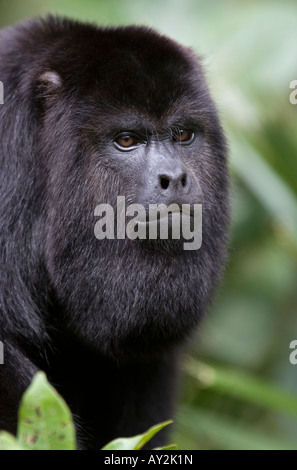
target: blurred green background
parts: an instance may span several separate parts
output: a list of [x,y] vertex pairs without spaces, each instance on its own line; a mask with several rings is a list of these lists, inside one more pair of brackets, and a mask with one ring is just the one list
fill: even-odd
[[233,210],[230,257],[224,280],[199,335],[190,345],[189,353],[182,365],[183,381],[177,413],[174,438],[181,449],[297,449],[297,366],[290,363],[290,342],[297,337],[297,106],[290,103],[290,82],[297,79],[297,1],[165,0],[25,0],[0,1],[0,27],[8,25],[30,16],[42,15],[48,12],[57,13],[84,20],[90,20],[102,25],[138,24],[149,25],[191,47],[202,56],[212,93],[217,103],[229,141],[232,178]]

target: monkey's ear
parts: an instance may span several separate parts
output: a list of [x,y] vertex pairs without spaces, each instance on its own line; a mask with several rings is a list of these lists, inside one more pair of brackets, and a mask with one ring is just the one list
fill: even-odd
[[61,87],[62,85],[62,80],[59,74],[55,71],[47,71],[43,73],[40,76],[38,81],[40,86],[45,88],[49,91],[54,91]]
[[52,70],[49,70],[44,72],[37,77],[36,85],[34,93],[34,101],[36,105],[38,110],[43,113],[47,108],[50,105],[51,99],[58,95],[60,90],[62,89],[63,82],[61,76],[57,72]]

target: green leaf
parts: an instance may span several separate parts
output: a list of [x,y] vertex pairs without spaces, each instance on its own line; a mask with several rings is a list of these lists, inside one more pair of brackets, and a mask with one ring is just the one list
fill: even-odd
[[70,410],[64,401],[53,387],[48,382],[43,372],[38,372],[34,377],[31,384],[24,394],[19,411],[19,423],[17,436],[21,445],[30,450],[75,450],[75,433]]
[[195,407],[185,405],[181,407],[178,418],[180,428],[186,433],[190,434],[193,437],[200,443],[204,442],[216,449],[241,450],[296,450],[297,446],[296,442],[291,442],[286,439],[268,435],[252,427],[246,423],[239,423],[229,417],[224,416]]
[[105,446],[102,450],[138,450],[142,448],[152,437],[162,429],[173,422],[172,420],[169,420],[154,426],[150,428],[144,433],[133,437],[127,438],[119,438],[112,441]]
[[159,447],[152,449],[155,450],[178,450],[178,448],[177,444],[170,444],[168,445],[163,447]]
[[297,396],[276,387],[269,383],[244,373],[217,366],[210,366],[194,360],[189,360],[186,364],[186,371],[193,377],[199,380],[203,386],[221,392],[225,393],[235,398],[259,405],[273,411],[286,413],[292,417],[297,417]]
[[21,446],[17,439],[11,434],[5,431],[1,431],[0,434],[0,450],[25,450],[25,448]]

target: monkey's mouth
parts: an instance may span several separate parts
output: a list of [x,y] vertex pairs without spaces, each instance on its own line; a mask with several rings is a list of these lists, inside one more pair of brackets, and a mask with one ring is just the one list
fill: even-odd
[[165,207],[162,209],[157,211],[149,209],[144,214],[140,214],[134,219],[140,224],[144,224],[148,225],[153,224],[161,224],[162,222],[166,223],[166,221],[171,225],[179,224],[185,221],[191,220],[195,215],[194,209],[190,207],[185,209],[169,210]]
[[148,217],[147,217],[146,221],[146,225],[155,224],[157,223],[158,225],[164,223],[168,222],[168,226],[173,226],[177,225],[179,226],[184,223],[183,222],[192,220],[194,216],[194,214],[190,213],[186,213],[181,210],[177,212],[173,212],[162,214],[157,214],[157,216],[152,218]]
[[190,240],[196,237],[197,233],[201,233],[202,227],[202,218],[198,211],[196,206],[195,210],[188,205],[186,208],[176,208],[173,210],[168,209],[165,205],[162,207],[158,206],[158,211],[146,211],[139,214],[133,219],[133,223],[131,228],[128,223],[129,236],[132,234],[131,238],[133,238],[133,231],[139,234],[139,239],[156,240]]

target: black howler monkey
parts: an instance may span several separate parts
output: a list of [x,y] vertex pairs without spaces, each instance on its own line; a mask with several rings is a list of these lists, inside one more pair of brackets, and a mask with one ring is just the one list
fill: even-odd
[[[44,20],[32,20],[0,31],[0,80],[4,86],[4,102],[0,108],[0,339],[4,345],[4,364],[0,365],[0,428],[15,432],[20,398],[37,370],[41,368],[68,403],[76,419],[78,448],[97,449],[115,437],[134,435],[161,421],[172,417],[177,364],[181,347],[198,324],[208,306],[226,258],[226,235],[229,217],[228,180],[225,138],[198,59],[191,50],[152,30],[141,27],[102,28],[69,20],[49,17]],[[127,204],[142,204],[146,211],[150,204],[202,205],[203,239],[201,249],[185,250],[181,241],[169,235],[167,241],[158,235],[153,239],[107,238],[99,240],[94,234],[95,208],[98,204],[116,205],[118,196],[124,196]]]

